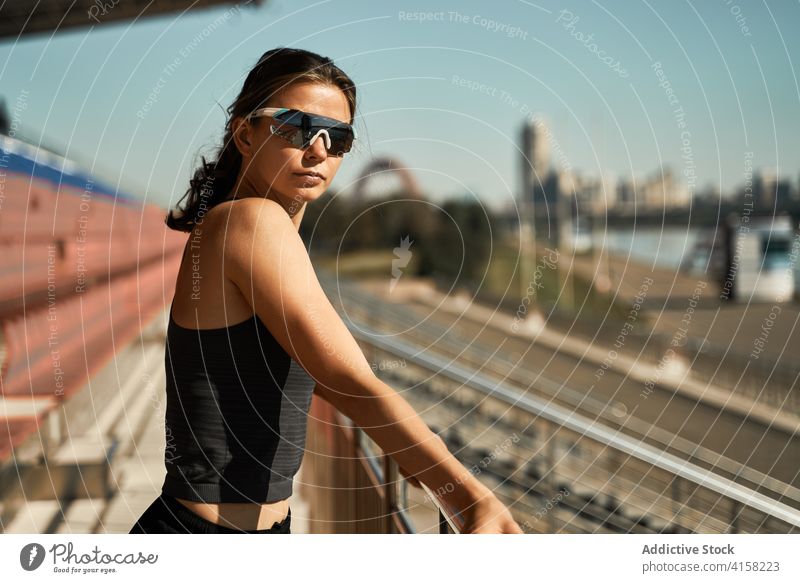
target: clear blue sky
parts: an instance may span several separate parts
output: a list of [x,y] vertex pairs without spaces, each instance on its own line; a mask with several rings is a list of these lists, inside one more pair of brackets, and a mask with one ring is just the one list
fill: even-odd
[[[527,110],[542,114],[549,122],[564,162],[585,174],[646,175],[665,163],[680,173],[689,166],[681,157],[682,131],[688,140],[699,188],[711,183],[727,192],[743,180],[746,152],[752,152],[754,167],[772,167],[796,184],[800,173],[800,95],[795,67],[800,61],[800,3],[794,1],[750,2],[738,1],[558,2],[402,2],[402,8],[369,1],[292,2],[281,0],[237,12],[229,7],[85,29],[0,44],[0,94],[12,111],[23,94],[27,108],[18,110],[22,135],[57,145],[120,189],[167,206],[182,195],[200,152],[209,153],[221,137],[225,109],[238,92],[246,73],[264,51],[278,45],[306,48],[330,57],[354,79],[360,91],[358,130],[366,141],[361,153],[346,160],[333,187],[344,190],[373,156],[390,155],[414,170],[424,190],[436,198],[470,190],[490,205],[506,204],[518,191],[517,133]],[[156,101],[142,120],[137,115],[161,77],[165,80]],[[435,20],[415,21],[399,13],[437,12]],[[485,93],[453,83],[454,77],[486,86]],[[667,79],[674,91],[673,105],[659,83]],[[167,76],[162,69],[178,57],[181,63]],[[678,121],[674,105],[682,106],[685,117]],[[597,51],[618,65],[603,64]],[[660,62],[661,79],[652,64]]]

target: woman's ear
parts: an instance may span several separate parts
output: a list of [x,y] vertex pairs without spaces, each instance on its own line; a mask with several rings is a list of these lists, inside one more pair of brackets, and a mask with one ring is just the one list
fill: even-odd
[[236,117],[232,123],[232,138],[237,148],[243,157],[250,157],[252,145],[252,136],[253,128],[251,123],[243,117]]

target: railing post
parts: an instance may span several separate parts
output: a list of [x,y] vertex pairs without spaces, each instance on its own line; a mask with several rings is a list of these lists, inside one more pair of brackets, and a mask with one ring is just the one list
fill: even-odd
[[450,534],[459,533],[463,524],[463,520],[459,514],[457,519],[447,514],[450,510],[446,508],[441,501],[428,486],[423,483],[421,485],[429,500],[433,503],[437,510],[439,531],[439,534]]
[[[558,434],[558,428],[555,423],[545,422],[547,441],[545,453],[546,459],[546,480],[544,480],[546,495],[546,501],[552,500],[555,495],[555,486],[556,442]],[[548,532],[553,535],[556,531],[556,525],[554,513],[549,510],[546,514]]]
[[382,455],[383,461],[384,512],[385,533],[390,534],[395,533],[393,514],[397,507],[396,502],[396,489],[395,484],[398,477],[398,472],[397,467],[393,459],[385,453]]
[[351,431],[352,438],[350,459],[348,462],[348,485],[349,491],[347,496],[348,502],[348,517],[349,523],[347,532],[352,533],[361,533],[361,529],[363,525],[362,517],[359,512],[360,508],[359,502],[358,477],[360,470],[361,459],[365,454],[361,447],[361,437],[362,429],[352,424]]
[[439,524],[439,534],[451,534],[451,530],[443,512],[440,507],[438,510]]
[[735,534],[739,532],[739,518],[742,511],[743,507],[739,502],[735,500],[731,500],[731,518],[729,523],[729,527],[728,534]]

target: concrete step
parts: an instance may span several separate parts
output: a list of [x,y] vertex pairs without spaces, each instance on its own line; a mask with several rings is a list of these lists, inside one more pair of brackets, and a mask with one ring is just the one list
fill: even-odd
[[96,533],[123,534],[128,533],[133,525],[150,504],[154,501],[158,494],[153,492],[140,493],[128,492],[119,492],[109,502],[102,520],[97,527]]
[[[40,463],[35,459],[24,469],[23,492],[17,492],[15,500],[4,500],[4,508],[9,511],[4,525],[7,532],[36,533],[59,532],[95,532],[108,506],[112,509],[112,524],[126,532],[136,517],[143,488],[131,491],[132,518],[125,518],[118,524],[114,521],[120,510],[108,502],[119,483],[145,475],[139,465],[122,456],[124,451],[136,450],[136,439],[148,422],[155,421],[149,438],[138,446],[153,452],[147,471],[153,474],[152,481],[160,486],[159,466],[163,466],[163,437],[158,441],[158,417],[154,403],[160,398],[163,407],[164,373],[163,368],[164,344],[153,337],[152,329],[161,325],[158,318],[148,325],[143,336],[125,347],[75,395],[81,398],[54,411],[63,429],[62,442]],[[151,501],[155,497],[150,490],[146,492]]]
[[71,502],[64,512],[64,520],[60,523],[56,529],[56,534],[90,534],[95,533],[100,522],[107,505],[107,500],[100,498],[96,499],[77,499]]
[[34,534],[49,533],[51,524],[55,523],[62,519],[62,511],[60,502],[57,500],[42,500],[38,501],[30,501],[20,507],[10,522],[5,525],[4,534]]

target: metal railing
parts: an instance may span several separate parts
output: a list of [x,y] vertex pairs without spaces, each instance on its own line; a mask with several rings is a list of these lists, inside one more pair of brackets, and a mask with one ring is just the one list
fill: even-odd
[[[407,504],[399,504],[396,486],[400,485],[400,498],[407,498],[409,482],[400,475],[398,466],[392,457],[384,453],[376,454],[370,445],[372,441],[361,428],[353,427],[357,436],[358,450],[362,457],[369,464],[368,469],[373,475],[375,480],[383,490],[383,496],[386,506],[386,512],[394,517],[397,522],[403,526],[397,531],[409,534],[418,532],[407,512]],[[458,534],[461,529],[459,521],[428,486],[421,482],[419,483],[427,498],[436,507],[439,534]]]
[[[422,485],[422,491],[412,487],[401,475],[397,464],[392,457],[382,452],[366,433],[329,403],[315,396],[312,401],[309,423],[308,441],[304,458],[303,479],[298,488],[310,506],[310,533],[363,533],[410,534],[421,532],[411,515],[421,511],[435,513],[438,532],[458,533],[458,520],[426,485]],[[425,498],[415,503],[409,502],[411,490],[425,492]],[[428,509],[422,508],[429,504],[433,507]]]
[[355,338],[373,348],[407,360],[413,365],[448,379],[460,386],[467,386],[487,397],[499,400],[509,407],[523,410],[533,416],[547,420],[560,428],[564,428],[617,452],[622,453],[690,483],[781,521],[796,528],[800,528],[800,510],[733,481],[678,457],[612,429],[601,425],[577,413],[539,397],[523,393],[473,371],[428,353],[420,352],[416,347],[395,339],[384,337],[360,326],[350,324],[350,328]]
[[437,500],[433,491],[427,486],[421,483],[421,485],[426,494],[437,506],[438,516],[439,534],[459,534],[461,531],[461,523],[439,502]]

